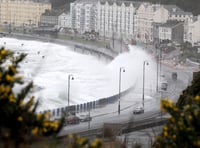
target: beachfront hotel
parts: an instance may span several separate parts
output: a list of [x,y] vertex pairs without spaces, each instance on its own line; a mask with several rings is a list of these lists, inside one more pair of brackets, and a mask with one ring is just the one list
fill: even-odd
[[1,0],[0,3],[0,24],[3,25],[21,26],[38,26],[41,14],[45,12],[45,10],[50,10],[51,8],[51,3],[47,2],[36,2],[29,0],[30,1],[20,0]]

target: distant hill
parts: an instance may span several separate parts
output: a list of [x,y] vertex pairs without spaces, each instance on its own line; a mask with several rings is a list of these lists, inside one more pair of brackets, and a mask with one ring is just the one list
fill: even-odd
[[191,12],[195,15],[196,15],[200,14],[200,0],[128,0],[131,1],[137,1],[142,2],[142,1],[154,3],[169,4],[174,4],[176,5],[185,11],[190,12]]
[[[185,11],[190,12],[191,12],[195,15],[196,15],[200,14],[200,0],[127,0],[130,1],[137,1],[142,2],[142,1],[154,3],[169,4],[174,4],[176,5]],[[76,0],[50,0],[51,4],[52,2],[52,7],[55,8],[59,8],[64,6],[65,5],[69,11],[70,6],[70,2],[74,2]]]
[[61,7],[66,6],[69,11],[70,5],[71,1],[72,2],[76,0],[50,0],[51,3],[53,8],[63,8]]

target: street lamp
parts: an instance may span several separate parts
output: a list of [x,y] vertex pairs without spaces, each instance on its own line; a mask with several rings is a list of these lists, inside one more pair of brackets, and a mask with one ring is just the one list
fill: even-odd
[[156,47],[156,60],[157,66],[157,70],[156,83],[156,92],[158,92],[158,82],[159,68],[159,57],[158,52]]
[[160,78],[161,80],[162,70],[162,48],[160,48]]
[[125,72],[125,68],[124,67],[120,67],[119,76],[119,94],[118,107],[118,114],[120,114],[120,102],[121,88],[121,72]]
[[145,77],[145,65],[149,65],[148,61],[144,61],[143,64],[143,87],[142,98],[143,108],[144,110],[144,91]]
[[69,105],[70,96],[70,80],[74,80],[74,79],[73,75],[69,74],[68,77],[68,110],[69,108],[70,103]]
[[90,128],[90,117],[91,119],[90,114],[90,103],[89,106],[89,112],[88,117],[89,115],[88,127],[88,131]]
[[156,87],[156,91],[158,92],[159,91],[158,88],[159,74],[159,72],[161,77],[161,62],[162,52],[160,44],[160,39],[159,39],[157,44],[156,45],[156,56],[157,70],[157,80],[156,84],[157,82]]
[[112,47],[114,48],[114,26],[112,21],[112,45],[113,43]]

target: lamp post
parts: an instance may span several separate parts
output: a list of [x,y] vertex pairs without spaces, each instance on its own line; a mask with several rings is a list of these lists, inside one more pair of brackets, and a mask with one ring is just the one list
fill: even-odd
[[145,78],[145,65],[149,65],[148,61],[144,61],[143,64],[143,85],[142,98],[143,110],[144,108],[144,92]]
[[104,45],[105,43],[105,10],[104,13],[104,31],[103,29],[104,33]]
[[70,80],[74,80],[74,79],[73,75],[69,74],[68,77],[68,110],[69,108],[70,103],[69,105],[70,98]]
[[90,103],[89,105],[89,112],[88,117],[89,115],[88,127],[88,131],[90,128]]
[[119,76],[119,94],[118,107],[118,114],[120,114],[120,102],[121,88],[121,72],[125,72],[125,68],[124,67],[120,67]]
[[[156,92],[160,91],[158,89],[159,73],[160,73],[160,77],[161,75],[161,53],[162,55],[161,51],[162,53],[160,46],[160,39],[159,39],[157,44],[156,45],[156,56],[157,70],[157,77],[156,88]],[[160,70],[159,68],[160,65]]]
[[160,78],[161,80],[162,70],[162,48],[160,48]]
[[113,43],[112,47],[114,48],[114,26],[112,21],[112,45]]
[[120,42],[120,51],[118,52],[122,53],[122,49],[123,39],[123,35],[121,31],[120,35],[121,33]]
[[156,60],[157,66],[157,70],[156,83],[156,92],[158,92],[158,82],[159,68],[159,57],[158,52],[156,47]]

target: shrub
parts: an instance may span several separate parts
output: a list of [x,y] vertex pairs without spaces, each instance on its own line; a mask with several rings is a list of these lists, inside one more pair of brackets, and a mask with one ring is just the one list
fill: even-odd
[[158,136],[156,141],[153,146],[155,148],[178,148],[182,147],[187,148],[195,148],[200,147],[200,96],[195,96],[197,97],[191,97],[185,98],[185,104],[180,108],[177,107],[173,102],[173,101],[167,99],[163,99],[161,103],[161,107],[162,111],[167,112],[171,115],[167,122],[163,127],[163,132]]
[[[30,95],[30,90],[34,84],[32,82],[26,83],[25,82],[19,74],[18,70],[19,64],[26,56],[25,54],[21,54],[17,56],[12,52],[1,47],[0,52],[0,118],[0,136],[1,144],[3,143],[4,147],[25,147],[28,143],[33,137],[44,136],[50,136],[54,135],[59,132],[63,124],[63,120],[57,121],[49,121],[50,113],[44,113],[40,114],[36,113],[36,110],[38,105],[38,101],[34,102],[34,97]],[[13,89],[16,84],[20,85],[22,87],[19,93],[15,93]]]

